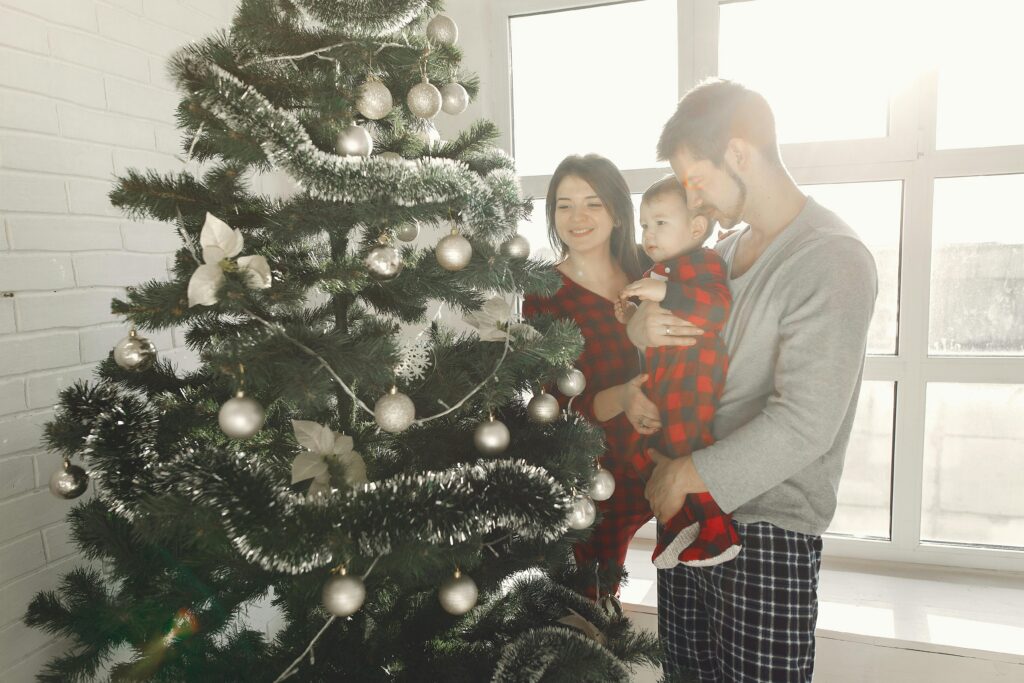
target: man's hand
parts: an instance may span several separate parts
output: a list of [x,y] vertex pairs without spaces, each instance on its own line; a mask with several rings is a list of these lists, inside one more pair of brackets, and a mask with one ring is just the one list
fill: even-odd
[[665,281],[652,278],[642,278],[626,286],[620,293],[619,298],[623,300],[635,297],[643,301],[662,302],[667,294],[667,286]]
[[623,385],[622,400],[622,409],[637,432],[643,435],[655,434],[661,427],[660,416],[657,407],[643,392],[643,386],[649,376],[642,373]]
[[666,523],[682,509],[687,494],[706,491],[707,488],[696,469],[689,455],[676,459],[669,458],[654,449],[648,449],[648,454],[656,465],[645,489],[645,497],[649,502],[653,513],[661,523]]
[[650,346],[692,346],[705,331],[676,316],[670,311],[652,302],[643,302],[627,324],[627,334],[631,342],[642,350]]

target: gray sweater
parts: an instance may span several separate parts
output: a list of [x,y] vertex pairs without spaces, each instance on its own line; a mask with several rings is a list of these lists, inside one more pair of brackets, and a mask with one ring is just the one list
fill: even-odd
[[819,535],[827,529],[835,512],[839,482],[856,409],[863,370],[867,332],[878,288],[874,259],[854,231],[837,216],[810,199],[792,223],[779,234],[747,272],[733,280],[731,270],[740,234],[734,234],[716,246],[728,265],[733,307],[723,334],[731,359],[722,399],[712,427],[717,443],[693,454],[695,466],[721,508],[741,522],[766,521],[792,531]]

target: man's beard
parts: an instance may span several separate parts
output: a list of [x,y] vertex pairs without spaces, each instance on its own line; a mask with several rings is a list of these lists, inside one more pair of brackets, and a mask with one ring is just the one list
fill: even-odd
[[741,221],[742,208],[745,204],[747,196],[747,187],[743,180],[727,164],[723,164],[724,169],[737,186],[739,195],[731,213],[726,214],[720,209],[719,223],[722,228],[727,230],[732,228]]

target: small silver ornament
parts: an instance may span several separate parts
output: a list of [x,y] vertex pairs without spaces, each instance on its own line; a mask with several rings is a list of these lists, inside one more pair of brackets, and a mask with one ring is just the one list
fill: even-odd
[[593,476],[589,493],[589,497],[596,501],[603,501],[608,499],[613,495],[615,488],[615,479],[611,472],[603,467],[599,467]]
[[481,423],[474,432],[474,443],[478,451],[484,455],[493,455],[498,454],[506,450],[510,441],[510,433],[506,425],[500,421],[496,420],[492,416],[489,420]]
[[436,128],[432,123],[428,122],[416,131],[417,138],[421,140],[421,142],[429,148],[439,143],[441,139],[440,134]]
[[457,115],[462,113],[467,109],[470,100],[467,90],[459,83],[453,82],[446,85],[441,89],[442,101],[442,110],[446,113],[452,115]]
[[435,253],[438,263],[445,269],[453,272],[461,270],[469,264],[472,256],[472,245],[466,238],[459,234],[451,234],[438,241]]
[[54,472],[49,481],[49,490],[54,496],[65,499],[73,499],[78,497],[86,491],[88,484],[88,476],[84,469],[72,464],[65,459],[61,468]]
[[578,530],[589,528],[594,522],[596,518],[597,509],[592,499],[586,496],[581,496],[575,500],[567,518],[568,523],[571,528]]
[[423,119],[431,119],[441,110],[442,102],[442,96],[439,90],[425,78],[421,82],[411,88],[407,96],[406,103],[412,114]]
[[372,138],[367,130],[361,126],[353,124],[341,131],[338,135],[335,148],[337,153],[342,156],[354,156],[367,157],[372,153],[373,147],[373,142]]
[[391,93],[384,83],[375,78],[371,78],[362,86],[357,104],[357,109],[361,115],[368,119],[378,120],[386,116],[391,110],[393,106],[393,99]]
[[524,259],[528,257],[530,253],[530,244],[526,237],[521,235],[517,235],[505,242],[499,247],[502,254],[510,258],[517,259]]
[[476,604],[478,595],[478,589],[474,581],[457,569],[452,577],[447,579],[440,586],[438,595],[442,608],[450,614],[458,616],[470,611]]
[[395,231],[395,236],[400,240],[404,242],[411,242],[417,239],[420,231],[420,227],[417,221],[413,220],[398,227]]
[[560,413],[560,407],[557,399],[552,395],[542,391],[531,399],[527,406],[527,413],[529,418],[534,422],[542,424],[548,424],[554,422],[558,417]]
[[390,151],[385,151],[378,156],[382,159],[386,159],[390,161],[402,161],[403,157],[396,152]]
[[374,248],[364,259],[364,263],[372,276],[379,280],[389,280],[395,278],[403,270],[403,264],[399,252],[388,244]]
[[430,20],[426,28],[426,34],[428,38],[434,41],[450,45],[455,43],[458,38],[458,28],[456,22],[449,16],[442,14],[438,14]]
[[366,593],[366,588],[361,578],[341,573],[333,575],[324,585],[322,591],[322,603],[326,610],[337,617],[348,617],[360,609],[364,602]]
[[374,408],[375,419],[380,428],[389,433],[400,433],[409,427],[415,419],[415,405],[409,397],[399,392],[393,387],[390,392],[376,401]]
[[132,329],[127,337],[123,338],[114,346],[113,353],[116,364],[123,369],[134,371],[143,371],[152,366],[156,359],[157,351],[155,346],[150,340],[137,335],[136,329]]
[[265,412],[262,406],[255,400],[246,396],[240,391],[234,397],[223,404],[219,411],[218,418],[220,429],[229,437],[235,439],[244,439],[255,435],[263,426],[265,419]]
[[575,397],[582,393],[586,387],[586,379],[583,373],[575,368],[570,368],[557,379],[557,385],[562,394],[568,397]]

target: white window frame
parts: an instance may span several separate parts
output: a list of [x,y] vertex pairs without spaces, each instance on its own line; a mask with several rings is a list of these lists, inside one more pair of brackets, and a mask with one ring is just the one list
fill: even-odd
[[[990,148],[935,150],[937,74],[922,74],[890,103],[887,138],[782,145],[781,150],[789,170],[799,184],[885,181],[902,180],[904,193],[900,254],[898,350],[895,356],[868,356],[863,379],[896,382],[896,403],[892,469],[891,540],[882,540],[826,535],[824,542],[826,556],[995,570],[1024,571],[1024,551],[962,545],[925,543],[920,538],[925,436],[925,401],[928,382],[1024,384],[1024,357],[945,357],[928,355],[928,319],[930,298],[931,218],[935,178],[1024,173],[1024,145]],[[503,132],[499,143],[511,154],[513,135],[509,22],[512,17],[644,0],[495,0],[492,17],[492,116]],[[700,80],[717,74],[719,0],[677,0],[679,46],[678,65],[680,95]],[[667,172],[665,167],[624,170],[631,192],[640,192]],[[521,176],[525,196],[544,197],[549,176]],[[638,536],[651,538],[651,531],[644,528]]]

